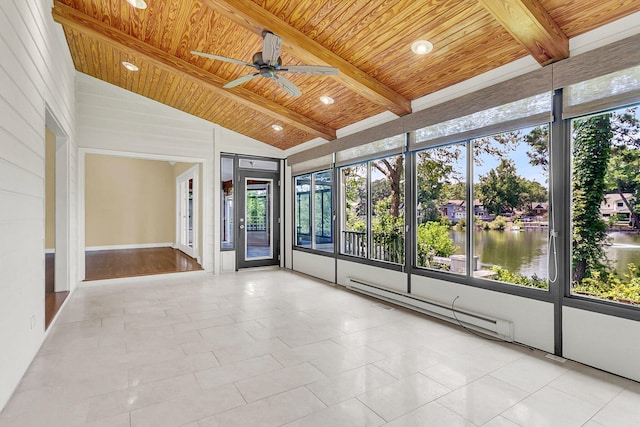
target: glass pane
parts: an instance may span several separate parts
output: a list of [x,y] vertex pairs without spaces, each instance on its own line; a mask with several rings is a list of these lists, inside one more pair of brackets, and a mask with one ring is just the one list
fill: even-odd
[[314,213],[315,249],[329,252],[333,252],[333,209],[332,207],[333,201],[332,197],[333,185],[332,171],[327,171],[319,172],[314,174]]
[[466,144],[460,143],[416,152],[416,172],[417,186],[416,199],[417,207],[416,262],[417,266],[462,274],[466,274],[466,214],[468,205],[466,191]]
[[279,168],[279,162],[274,160],[251,159],[247,159],[241,158],[239,161],[239,167],[245,169],[255,169],[271,171],[277,171]]
[[271,199],[271,190],[272,184],[271,180],[260,180],[247,178],[246,184],[245,207],[246,229],[246,249],[245,260],[268,259],[273,258],[273,253],[271,233],[272,228]]
[[362,163],[357,165],[343,168],[341,170],[342,200],[341,198],[342,220],[342,243],[341,252],[348,255],[363,257],[367,257],[367,163]]
[[372,233],[371,258],[400,264],[404,263],[404,155],[398,155],[371,162],[371,221]]
[[343,164],[347,162],[351,159],[355,159],[369,155],[373,156],[377,153],[381,153],[393,149],[405,147],[406,138],[405,134],[395,136],[387,138],[377,141],[340,151],[336,153],[336,161]]
[[640,239],[637,201],[640,190],[640,125],[636,107],[572,120],[572,293],[627,304],[640,305]]
[[576,105],[625,93],[640,89],[640,66],[636,66],[628,69],[616,72],[603,76],[568,86],[566,90],[567,105]]
[[221,208],[222,206],[221,219],[222,223],[221,230],[221,249],[232,249],[234,246],[233,219],[234,215],[233,208],[233,193],[234,189],[233,172],[233,158],[229,158],[221,157]]
[[497,134],[472,141],[474,153],[474,206],[474,243],[474,276],[522,286],[547,289],[548,265],[548,163],[548,144],[549,126],[543,126]]
[[484,127],[503,122],[536,115],[537,114],[551,111],[552,97],[551,92],[538,95],[513,102],[458,118],[450,120],[423,128],[416,131],[416,143],[424,142],[436,139],[444,136],[453,135],[467,131]]
[[310,205],[311,201],[311,175],[304,175],[295,178],[295,221],[296,245],[302,247],[311,248],[312,245],[310,215],[311,207]]

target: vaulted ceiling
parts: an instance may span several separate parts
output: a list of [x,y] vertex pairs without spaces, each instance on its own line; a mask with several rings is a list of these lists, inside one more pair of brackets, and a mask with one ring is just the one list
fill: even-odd
[[[53,18],[62,25],[75,66],[79,71],[279,148],[286,149],[319,137],[329,140],[335,139],[336,130],[386,111],[402,116],[411,112],[411,101],[529,55],[543,66],[569,56],[568,39],[640,10],[639,0],[283,0],[147,0],[147,9],[135,9],[125,0],[54,0]],[[199,50],[251,63],[253,54],[261,50],[263,29],[267,29],[282,37],[282,63],[289,65],[328,65],[340,69],[336,76],[304,75],[287,75],[303,92],[301,96],[291,97],[270,79],[258,78],[231,89],[222,88],[226,83],[250,72],[248,67],[196,56],[190,51]],[[418,56],[409,47],[418,39],[428,39],[435,47],[430,54]],[[123,60],[137,65],[140,71],[132,72],[122,67]],[[327,106],[318,99],[325,94],[336,102]],[[282,125],[282,132],[272,129],[272,124]]]

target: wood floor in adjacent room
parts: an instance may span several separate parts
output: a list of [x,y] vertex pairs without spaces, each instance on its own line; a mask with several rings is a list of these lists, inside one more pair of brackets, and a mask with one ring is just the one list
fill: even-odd
[[157,248],[150,248],[115,250],[85,251],[85,281],[128,277],[171,273],[202,270],[202,268],[195,259],[190,257],[179,250],[168,247],[161,247]]

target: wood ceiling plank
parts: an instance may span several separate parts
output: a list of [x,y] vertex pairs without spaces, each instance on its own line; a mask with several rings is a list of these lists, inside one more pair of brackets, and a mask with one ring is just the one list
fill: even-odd
[[637,0],[618,0],[614,1],[592,0],[540,0],[543,6],[548,12],[554,20],[563,30],[568,37],[572,38],[633,13],[640,11],[640,2]]
[[[226,83],[216,76],[206,72],[190,63],[110,27],[95,19],[56,1],[52,12],[55,21],[69,27],[88,34],[111,45],[115,45],[122,49],[132,51],[153,63],[172,73],[177,73],[186,77],[199,81],[202,85],[215,92],[242,105],[252,108],[275,119],[299,128],[315,136],[330,140],[335,139],[335,130],[293,111],[287,109],[276,103],[263,98],[245,89],[237,87],[232,90],[223,90],[222,85]],[[99,54],[96,50],[94,58],[98,58]]]
[[543,66],[569,57],[569,43],[568,38],[562,30],[543,7],[538,0],[478,0],[514,38],[524,45],[533,57]]
[[404,115],[411,112],[410,102],[392,89],[384,85],[353,65],[277,17],[249,0],[202,0],[214,10],[242,26],[257,34],[261,34],[262,30],[266,28],[272,30],[282,37],[284,43],[296,57],[308,63],[323,63],[339,68],[340,73],[333,77],[352,90],[361,94],[376,103],[399,115]]

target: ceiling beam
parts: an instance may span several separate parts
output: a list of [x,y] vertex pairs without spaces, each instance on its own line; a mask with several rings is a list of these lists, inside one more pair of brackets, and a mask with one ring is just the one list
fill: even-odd
[[264,29],[268,29],[280,36],[292,54],[303,61],[312,64],[319,62],[336,67],[340,70],[339,74],[333,77],[346,87],[373,102],[400,116],[411,113],[411,105],[410,101],[339,56],[250,0],[202,0],[218,13],[238,24],[257,34],[261,34]]
[[480,4],[517,40],[522,44],[539,63],[543,66],[569,57],[569,43],[568,38],[557,24],[543,7],[538,0],[479,0]]
[[217,94],[304,131],[316,137],[332,140],[336,138],[336,130],[316,121],[245,89],[239,88],[229,91],[221,87],[227,82],[221,78],[177,57],[107,25],[75,9],[65,5],[56,0],[52,12],[55,21],[67,27],[75,29],[125,51],[129,51],[141,56],[146,60],[165,70],[179,75],[189,80],[197,83]]

